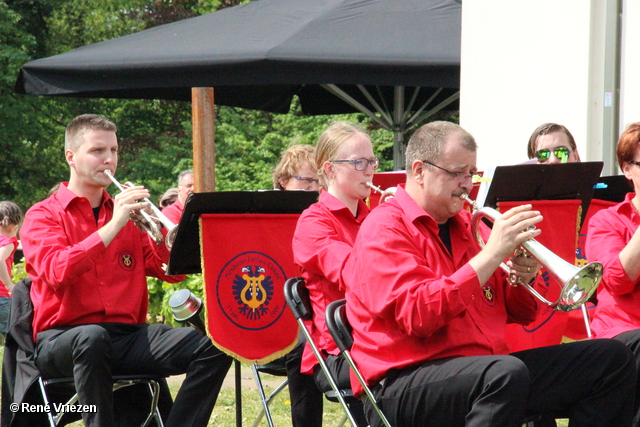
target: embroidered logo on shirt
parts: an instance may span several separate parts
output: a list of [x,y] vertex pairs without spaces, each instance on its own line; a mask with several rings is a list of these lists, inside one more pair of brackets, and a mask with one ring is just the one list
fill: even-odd
[[486,299],[484,299],[487,304],[492,307],[495,305],[495,293],[491,285],[485,285],[483,288],[483,294],[485,298]]
[[273,304],[274,288],[276,283],[281,284],[286,280],[284,270],[274,259],[265,254],[257,252],[246,252],[235,257],[227,263],[218,276],[217,285],[217,297],[220,308],[227,318],[239,327],[250,330],[257,330],[266,328],[279,319],[285,308],[283,304]]
[[119,258],[118,260],[120,267],[127,271],[132,271],[135,267],[135,260],[132,252],[128,251],[123,251],[119,254]]

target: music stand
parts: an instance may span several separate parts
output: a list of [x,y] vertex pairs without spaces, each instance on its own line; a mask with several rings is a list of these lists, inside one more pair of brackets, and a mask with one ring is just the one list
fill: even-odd
[[504,201],[562,200],[578,199],[582,201],[582,212],[580,220],[580,226],[585,218],[590,203],[595,191],[594,187],[597,183],[603,167],[603,162],[584,162],[580,163],[550,164],[522,164],[510,166],[497,166],[485,201],[485,206],[496,207],[499,202]]
[[243,191],[192,193],[186,201],[184,211],[179,222],[177,234],[172,248],[167,268],[167,274],[172,275],[200,273],[202,271],[201,264],[201,253],[199,231],[199,218],[201,214],[220,213],[256,213],[283,214],[302,213],[305,209],[318,200],[318,192],[312,191],[290,191],[270,190],[268,191]]
[[[318,192],[312,191],[289,191],[272,190],[268,191],[244,191],[192,193],[187,200],[179,223],[176,237],[172,247],[166,273],[170,275],[202,273],[199,221],[200,214],[258,213],[281,214],[301,213],[308,207],[318,200]],[[234,359],[235,371],[236,405],[236,427],[242,427],[241,371],[240,362]]]
[[623,175],[616,175],[614,176],[608,176],[600,178],[594,192],[593,199],[596,199],[619,203],[623,201],[627,193],[634,191],[633,186],[629,180]]

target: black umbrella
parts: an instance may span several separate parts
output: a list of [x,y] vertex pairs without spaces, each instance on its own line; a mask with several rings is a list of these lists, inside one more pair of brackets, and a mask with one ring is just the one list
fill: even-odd
[[384,127],[394,132],[396,144],[394,154],[396,169],[403,167],[403,132],[443,108],[456,109],[459,95],[461,0],[258,0],[243,5],[153,28],[134,34],[79,48],[63,54],[30,62],[23,66],[16,84],[17,93],[87,97],[191,100],[191,87],[215,87],[215,104],[287,113],[294,95],[298,95],[305,114],[334,114],[358,111],[368,114]]

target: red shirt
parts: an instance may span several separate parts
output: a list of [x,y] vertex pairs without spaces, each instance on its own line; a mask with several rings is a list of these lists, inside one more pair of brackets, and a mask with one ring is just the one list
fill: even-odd
[[[13,249],[10,254],[5,261],[6,266],[10,279],[12,276],[12,268],[14,259],[14,255],[16,250],[18,246],[18,241],[16,236],[10,238],[0,235],[0,247],[8,246],[9,245],[13,245]],[[4,284],[0,279],[0,287],[0,297],[10,297],[10,293],[7,287],[8,284]]]
[[164,244],[156,245],[130,221],[118,234],[107,248],[96,231],[112,219],[113,201],[104,190],[97,224],[89,201],[72,193],[63,182],[56,194],[36,204],[28,210],[20,233],[26,262],[26,270],[32,280],[31,296],[34,306],[34,339],[38,332],[59,326],[112,322],[139,324],[146,322],[148,299],[146,276],[153,276],[172,283],[183,280],[185,276],[165,276],[162,266],[168,259],[169,253]]
[[[505,338],[505,327],[508,320],[526,324],[536,319],[537,302],[524,288],[509,286],[506,282],[506,275],[500,268],[482,288],[474,269],[468,263],[481,249],[470,231],[470,213],[464,210],[449,220],[452,256],[439,237],[439,227],[435,220],[414,202],[403,188],[398,188],[395,197],[374,209],[362,226],[342,275],[346,286],[347,314],[353,329],[354,344],[351,352],[368,384],[374,384],[384,378],[390,369],[399,369],[431,360],[460,356],[509,354]],[[363,393],[359,382],[351,380],[356,394]]]
[[604,269],[603,278],[597,292],[598,301],[591,327],[594,334],[592,338],[610,338],[630,330],[640,328],[640,288],[637,281],[630,280],[623,268],[619,258],[620,252],[629,242],[640,224],[640,216],[636,213],[631,201],[636,193],[628,193],[624,201],[619,204],[599,211],[590,218],[585,248],[588,261],[602,262]]
[[[352,246],[362,222],[370,210],[364,202],[359,201],[357,210],[358,214],[357,219],[344,204],[326,191],[322,191],[318,202],[306,209],[298,220],[292,244],[295,264],[300,267],[302,275],[305,279],[314,313],[310,331],[314,342],[320,350],[324,350],[331,354],[338,355],[339,351],[326,326],[325,319],[325,311],[328,304],[336,300],[344,298],[344,291],[339,285],[341,271],[351,252]],[[311,373],[317,361],[310,347],[307,345],[304,350],[300,372]]]
[[178,225],[180,221],[182,214],[184,210],[184,207],[180,201],[177,198],[174,203],[162,209],[162,213],[172,222],[176,225]]

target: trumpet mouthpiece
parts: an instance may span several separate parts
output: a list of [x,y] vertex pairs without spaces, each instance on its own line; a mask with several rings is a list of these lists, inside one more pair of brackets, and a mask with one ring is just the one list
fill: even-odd
[[468,194],[466,193],[464,193],[460,195],[460,197],[461,199],[467,202],[471,205],[474,210],[478,210],[478,206],[476,202],[470,198]]
[[379,187],[375,186],[371,181],[368,181],[364,184],[368,187],[369,187],[375,191],[379,193],[383,193],[383,190]]

